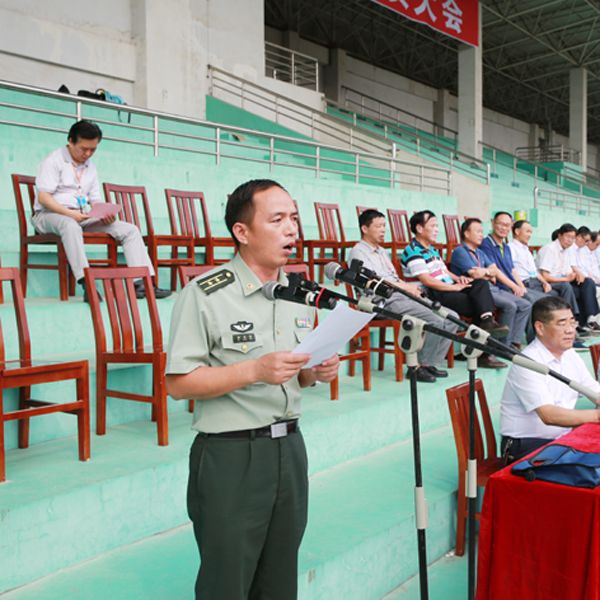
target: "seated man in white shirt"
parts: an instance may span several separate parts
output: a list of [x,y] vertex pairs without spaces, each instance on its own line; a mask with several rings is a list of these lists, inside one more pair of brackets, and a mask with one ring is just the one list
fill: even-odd
[[577,266],[571,248],[575,241],[577,229],[571,224],[565,222],[556,232],[556,239],[541,248],[536,258],[537,267],[545,281],[552,284],[562,282],[570,285],[575,295],[579,309],[578,319],[580,328],[590,327],[596,329],[596,317],[600,311],[596,297],[594,282],[585,275]]
[[[135,225],[107,216],[100,221],[89,219],[86,212],[93,203],[102,202],[96,166],[90,161],[102,138],[102,133],[98,125],[90,121],[82,120],[77,122],[70,128],[67,145],[52,152],[40,164],[36,179],[36,197],[32,222],[36,231],[40,233],[52,233],[60,236],[71,271],[79,284],[84,286],[84,268],[89,266],[84,247],[83,232],[105,232],[122,244],[127,266],[146,266],[152,276],[154,270],[139,229]],[[145,296],[144,286],[140,280],[135,282],[136,297],[141,298]],[[170,296],[171,291],[155,288],[156,299]],[[84,287],[84,301],[88,301],[87,294]]]
[[[386,224],[384,215],[379,211],[372,209],[367,209],[359,216],[359,225],[361,233],[361,240],[350,250],[349,261],[356,259],[362,261],[365,267],[371,270],[391,284],[415,296],[421,296],[421,290],[419,284],[402,282],[382,245],[385,237]],[[417,381],[434,383],[438,377],[447,377],[448,372],[439,368],[447,353],[451,342],[446,339],[427,333],[421,350],[418,354],[419,366],[417,370]],[[453,333],[458,329],[456,325],[435,315],[432,311],[398,292],[385,301],[385,308],[399,314],[406,313]]]
[[581,226],[577,231],[574,245],[572,246],[572,250],[577,268],[593,281],[596,287],[596,297],[600,302],[600,270],[592,251],[598,245],[595,241],[591,249],[592,240],[592,232],[587,226]]
[[[508,373],[502,397],[500,428],[502,439],[501,449],[508,462],[513,462],[583,423],[600,423],[600,410],[575,408],[579,393],[554,378],[517,366],[513,365]],[[576,322],[570,307],[562,298],[547,296],[535,302],[532,309],[532,319],[536,334],[535,340],[524,349],[523,353],[530,358],[595,391],[598,395],[597,404],[600,404],[600,383],[591,375],[583,361],[572,348],[576,332]]]

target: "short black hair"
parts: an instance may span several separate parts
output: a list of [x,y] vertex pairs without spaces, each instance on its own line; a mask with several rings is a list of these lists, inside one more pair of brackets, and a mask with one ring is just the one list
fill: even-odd
[[576,235],[579,236],[584,237],[591,234],[592,233],[590,229],[586,226],[582,226],[577,229]]
[[267,179],[257,179],[248,181],[238,186],[228,197],[225,214],[225,223],[237,247],[239,247],[239,242],[233,232],[233,226],[238,222],[249,224],[252,220],[254,213],[253,199],[255,194],[269,189],[273,187],[278,187],[287,192],[284,187],[276,181]]
[[359,227],[361,234],[361,238],[363,234],[362,231],[362,225],[367,227],[371,224],[374,219],[379,218],[385,218],[384,214],[379,211],[375,209],[366,209],[360,214],[358,218],[359,223]]
[[561,235],[572,232],[577,232],[577,230],[575,226],[570,223],[565,223],[559,227],[556,231],[556,236]]
[[536,301],[532,306],[531,319],[532,324],[538,321],[545,323],[549,322],[554,312],[566,309],[572,310],[570,305],[562,298],[557,296],[544,296]]
[[428,210],[423,210],[414,213],[411,217],[409,222],[410,228],[412,233],[416,235],[418,225],[423,226],[432,218],[436,216],[432,211]]
[[511,219],[512,222],[513,218],[512,214],[506,211],[499,211],[495,213],[493,217],[493,221],[495,221],[499,216],[506,215]]
[[596,242],[598,238],[599,232],[595,231],[592,231],[590,235],[590,241],[594,242],[594,243]]
[[102,141],[102,132],[99,126],[93,122],[85,119],[76,122],[71,127],[68,133],[68,141],[76,144],[80,139],[93,140],[97,139],[98,141]]
[[465,234],[473,223],[477,223],[481,224],[483,222],[478,218],[467,218],[461,225],[460,231],[461,239],[462,240],[466,239],[465,238]]
[[512,231],[513,235],[525,224],[526,224],[530,222],[524,219],[522,219],[514,222],[512,226]]

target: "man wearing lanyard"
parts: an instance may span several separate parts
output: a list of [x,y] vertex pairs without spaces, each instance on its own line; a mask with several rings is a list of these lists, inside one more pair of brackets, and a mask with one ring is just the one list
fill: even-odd
[[[516,349],[520,349],[527,324],[529,320],[531,309],[531,304],[515,293],[508,291],[510,284],[514,284],[496,264],[481,249],[483,237],[483,229],[481,220],[474,218],[464,220],[461,229],[462,245],[453,251],[451,262],[451,270],[457,275],[467,275],[476,280],[481,279],[489,281],[491,285],[491,293],[495,304],[501,311],[500,323],[507,325],[510,330],[506,339],[506,344],[512,344]],[[501,289],[496,283],[504,284],[505,289]]]
[[[402,281],[383,247],[380,245],[384,242],[386,225],[384,214],[376,210],[368,209],[359,216],[359,225],[361,233],[361,241],[356,244],[350,252],[349,261],[356,259],[361,260],[366,268],[370,269],[387,282],[415,296],[421,295],[421,287],[417,284]],[[417,381],[433,383],[438,378],[448,377],[447,371],[438,368],[448,351],[451,341],[428,333],[425,337],[423,347],[418,355],[419,365],[417,372]],[[394,293],[391,297],[385,300],[384,308],[398,314],[408,314],[453,333],[457,331],[457,326],[453,323],[437,316],[429,309],[419,304],[400,293]]]
[[[52,233],[60,236],[70,267],[77,282],[84,287],[84,300],[88,301],[84,285],[84,269],[89,266],[83,243],[83,232],[105,232],[122,244],[127,266],[147,266],[152,276],[154,271],[139,229],[134,225],[108,217],[87,224],[89,209],[94,202],[102,202],[96,168],[90,160],[102,138],[102,132],[94,122],[82,120],[74,124],[69,131],[67,145],[55,150],[43,160],[39,167],[36,179],[37,193],[32,221],[36,231],[40,233]],[[141,281],[135,281],[136,296],[141,299],[146,295]],[[156,298],[163,298],[170,295],[171,291],[155,288]]]

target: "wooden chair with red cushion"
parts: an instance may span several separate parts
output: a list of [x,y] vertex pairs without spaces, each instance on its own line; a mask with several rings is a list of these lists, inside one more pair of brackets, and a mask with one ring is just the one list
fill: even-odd
[[458,215],[443,215],[443,221],[446,238],[446,242],[445,249],[446,253],[445,257],[445,261],[448,265],[450,263],[453,250],[461,243],[460,230],[460,223]]
[[[122,209],[117,215],[117,219],[135,225],[140,231],[147,247],[149,256],[155,272],[154,281],[158,287],[158,270],[161,266],[171,269],[171,290],[176,282],[176,270],[179,265],[194,265],[194,245],[192,237],[186,234],[155,234],[151,211],[145,187],[141,186],[134,186],[118,185],[104,182],[103,187],[106,202],[112,202],[120,205]],[[171,258],[159,258],[159,247],[169,247],[172,251]],[[180,249],[186,252],[184,256],[179,255]]]
[[[152,281],[147,267],[119,267],[117,268],[85,269],[85,280],[93,322],[96,344],[97,383],[96,387],[97,421],[96,433],[103,436],[106,432],[106,398],[110,397],[152,404],[152,420],[157,422],[158,445],[168,445],[168,428],[167,399],[165,383],[166,354],[163,349],[162,332]],[[150,395],[110,389],[107,388],[108,364],[149,364],[152,368],[152,381]],[[141,314],[135,292],[134,281],[139,279],[143,281],[152,339],[151,344],[145,345]],[[111,333],[112,345],[108,347],[105,323],[98,296],[95,292],[97,282],[102,282],[108,324]]]
[[[453,428],[458,461],[458,485],[456,542],[455,555],[460,556],[464,555],[466,522],[467,516],[466,475],[468,459],[469,439],[469,383],[464,383],[445,390]],[[484,487],[491,475],[504,466],[502,458],[498,456],[496,439],[483,385],[481,379],[476,379],[475,383],[476,397],[476,406],[479,405],[475,419],[475,457],[477,461],[477,487]],[[477,519],[481,516],[477,512]]]
[[[59,293],[61,301],[66,301],[70,295],[75,295],[75,282],[70,272],[64,248],[59,235],[51,234],[30,233],[29,221],[34,212],[35,194],[35,177],[16,174],[11,175],[17,210],[20,242],[20,274],[24,297],[27,292],[27,277],[29,269],[48,270],[57,270],[59,277]],[[117,266],[117,243],[112,237],[105,233],[98,233],[84,232],[83,237],[84,245],[105,245],[107,249],[107,259],[89,259],[90,266]],[[57,249],[57,264],[34,263],[30,262],[29,252],[32,245],[55,245]],[[29,205],[29,211],[26,210],[25,196]]]
[[235,241],[229,236],[221,237],[213,236],[211,229],[205,197],[203,192],[178,190],[167,188],[165,192],[171,229],[171,234],[177,236],[182,235],[191,237],[195,248],[204,248],[204,257],[203,264],[216,265],[227,262],[229,258],[215,257],[215,249],[225,248],[230,250],[232,255],[235,250]]
[[[331,261],[339,263],[345,261],[345,250],[352,247],[356,242],[346,241],[339,205],[323,203],[314,203],[319,234],[319,240],[305,240],[304,244],[307,249],[310,279],[315,279],[315,266],[320,266],[319,282],[323,282],[323,274],[324,266]],[[315,250],[319,250],[319,255],[315,256]]]
[[[90,459],[90,431],[88,361],[53,362],[48,364],[34,362],[31,357],[31,344],[19,271],[15,268],[0,268],[0,288],[4,282],[10,284],[19,339],[19,359],[7,360],[2,330],[0,326],[0,482],[6,480],[4,429],[4,424],[9,421],[18,420],[18,448],[27,448],[29,444],[29,422],[30,418],[53,413],[65,413],[75,415],[77,420],[79,460],[85,461]],[[33,399],[31,395],[31,387],[35,385],[70,380],[75,382],[76,400],[54,403]],[[19,409],[5,412],[3,406],[3,391],[10,389],[19,389]]]
[[[370,342],[369,330],[364,328],[351,340],[349,353],[339,356],[341,362],[349,361],[349,372],[350,376],[354,376],[355,372],[355,367],[357,360],[361,363],[363,379],[363,388],[366,392],[371,390]],[[306,279],[309,271],[307,264],[287,264],[284,268],[285,273],[301,273]],[[339,400],[339,377],[336,377],[330,384],[330,400]]]

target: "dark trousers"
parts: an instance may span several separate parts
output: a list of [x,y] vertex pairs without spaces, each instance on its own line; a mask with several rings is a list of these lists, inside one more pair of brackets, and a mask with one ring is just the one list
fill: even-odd
[[484,280],[474,280],[470,287],[457,292],[447,292],[430,289],[429,294],[432,299],[438,301],[444,306],[453,310],[462,316],[473,318],[478,321],[480,316],[485,313],[492,313],[495,309],[495,305],[491,293],[489,283]]
[[595,315],[600,311],[596,295],[596,286],[591,278],[586,278],[582,284],[578,284],[574,281],[570,283],[580,310],[578,317],[580,326],[585,326],[587,322],[588,317]]
[[187,504],[200,554],[201,563],[195,587],[196,600],[294,600],[297,596],[297,563],[298,549],[306,526],[308,485],[306,452],[301,432],[275,439],[268,438],[240,439],[210,437],[198,433],[190,452],[190,470],[188,483]]
[[501,443],[501,455],[504,457],[506,465],[519,460],[537,449],[554,440],[541,438],[514,438],[502,436]]

